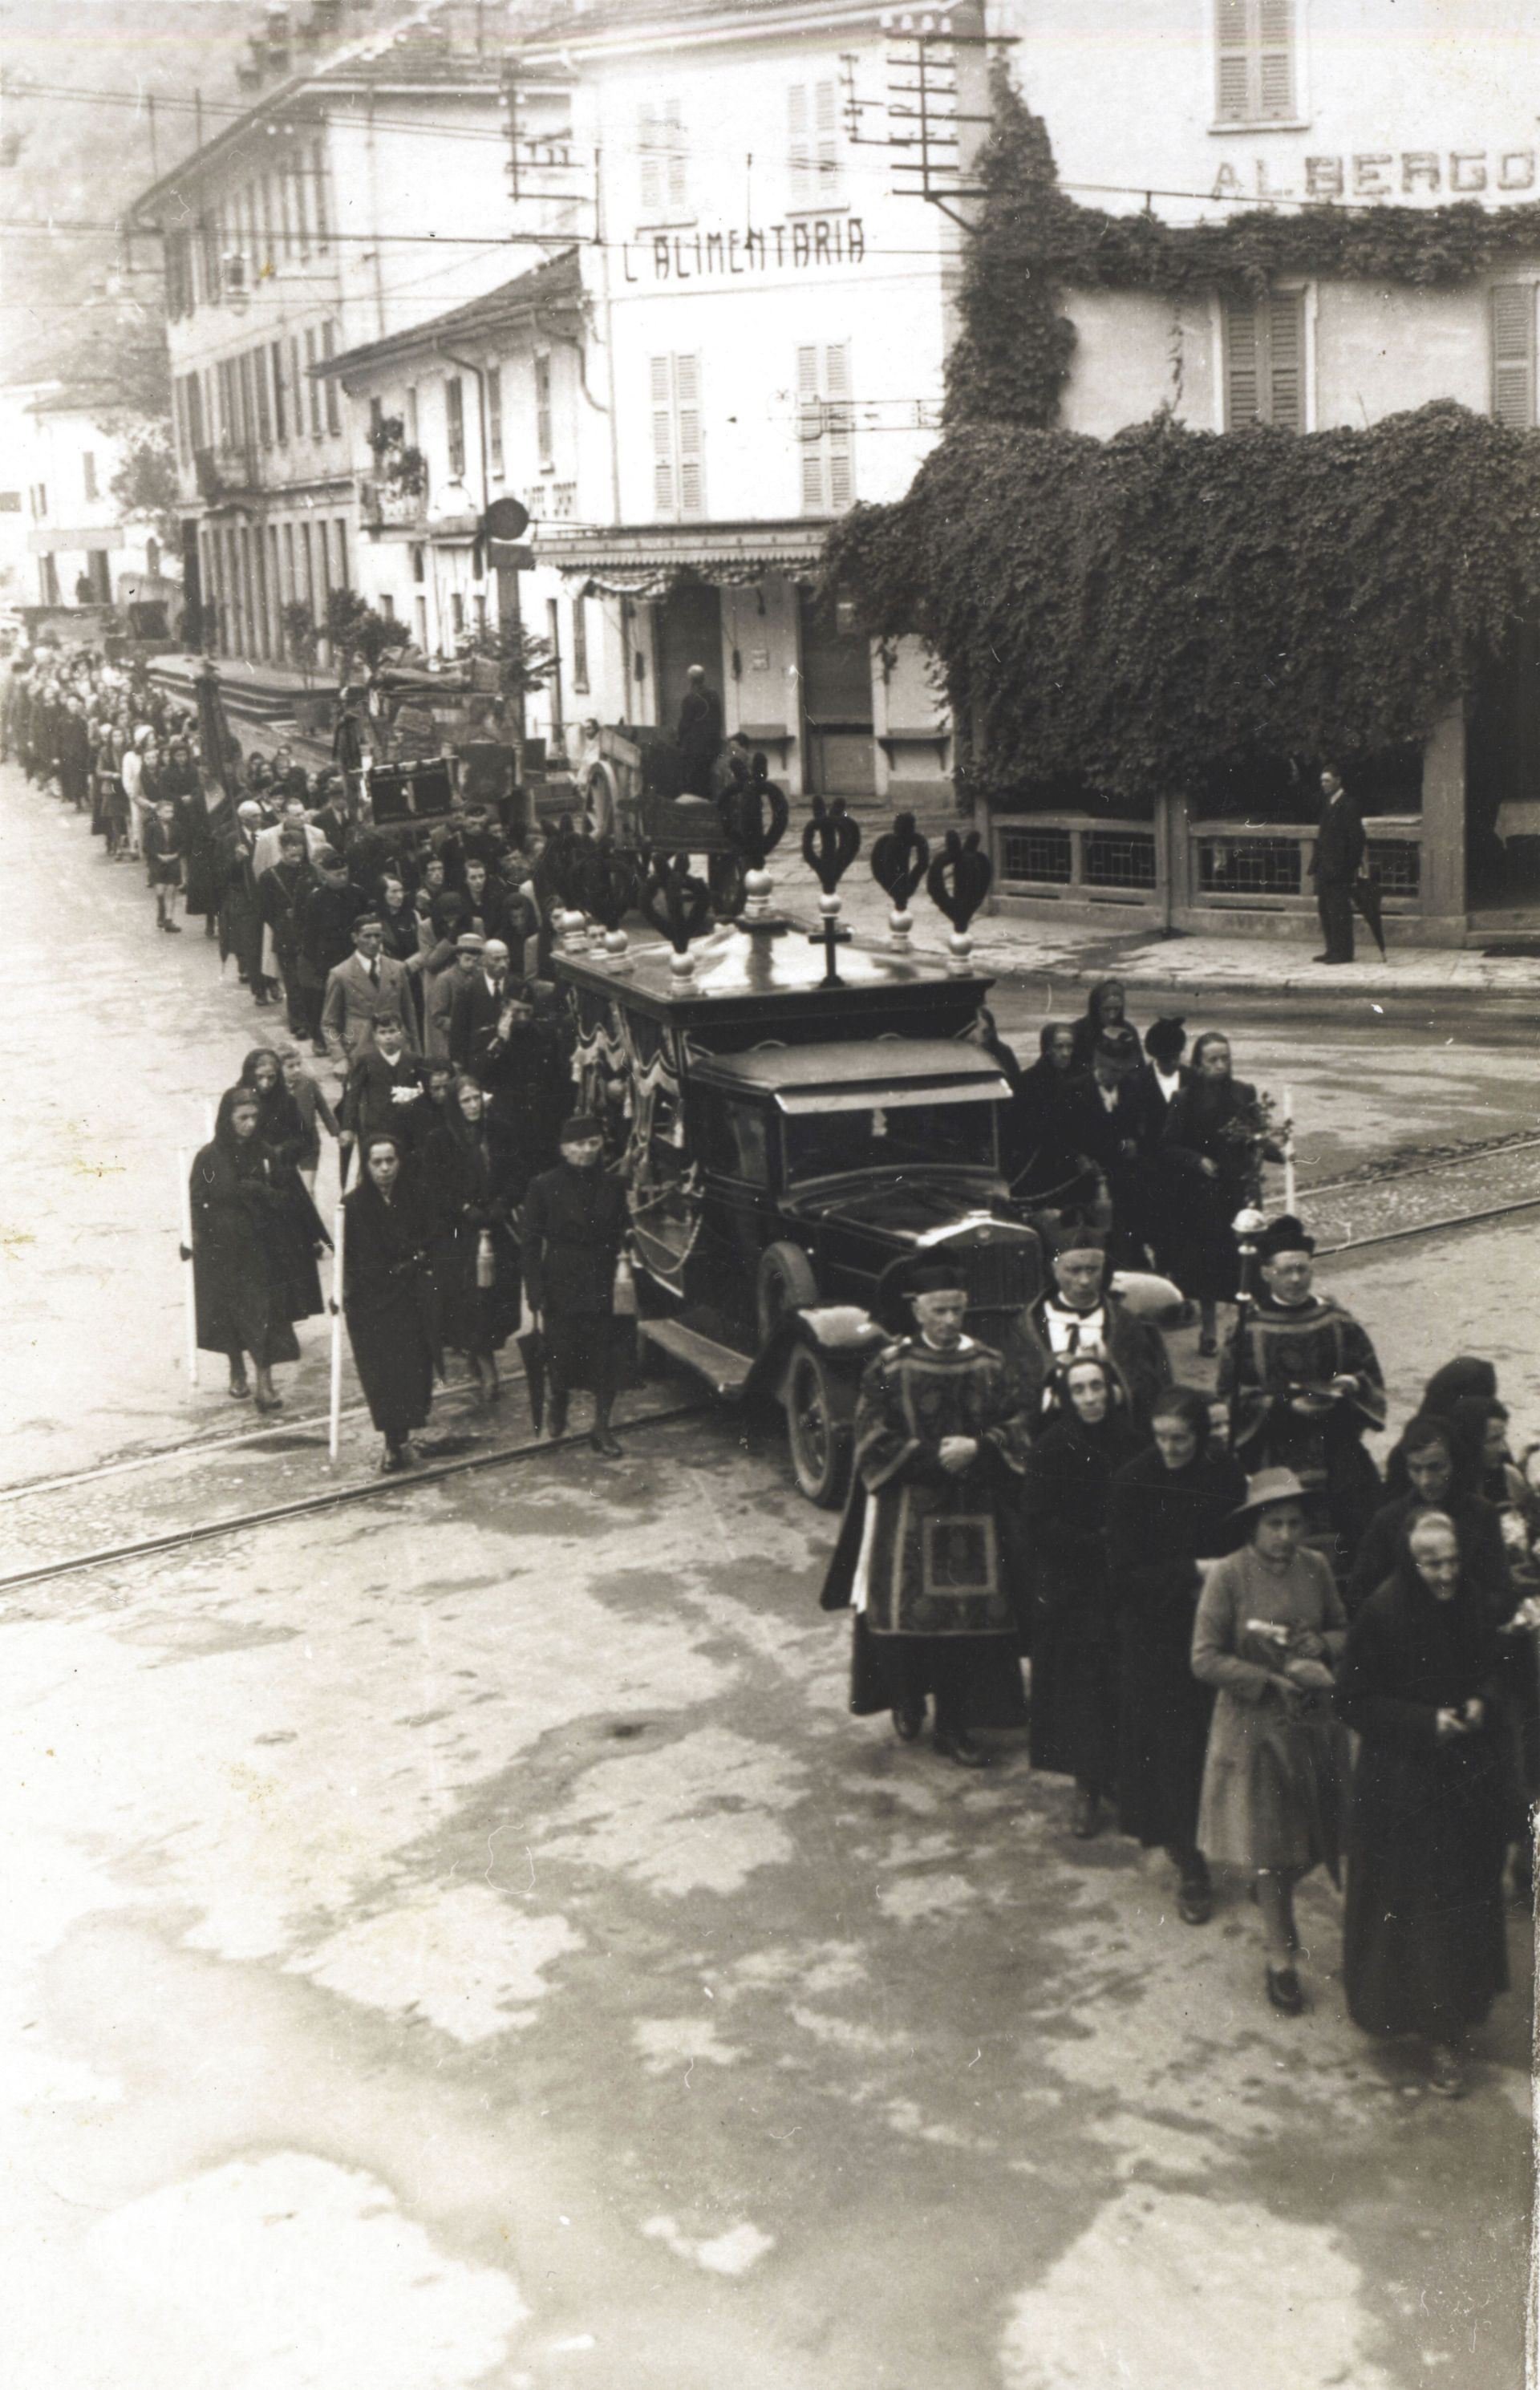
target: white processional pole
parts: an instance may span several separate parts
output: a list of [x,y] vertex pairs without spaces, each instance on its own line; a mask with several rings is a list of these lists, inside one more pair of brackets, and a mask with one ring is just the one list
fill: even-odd
[[1296,1214],[1296,1178],[1294,1148],[1292,1090],[1286,1086],[1284,1091],[1286,1135],[1284,1147],[1285,1191],[1285,1211],[1290,1217]]
[[196,1389],[198,1381],[198,1357],[195,1273],[192,1259],[192,1223],[189,1166],[185,1150],[179,1150],[176,1155],[179,1198],[179,1248],[186,1256],[184,1266],[184,1288],[186,1367],[189,1388]]
[[345,1207],[340,1202],[334,1214],[328,1447],[328,1461],[334,1466],[339,1458],[343,1270],[344,1265]]

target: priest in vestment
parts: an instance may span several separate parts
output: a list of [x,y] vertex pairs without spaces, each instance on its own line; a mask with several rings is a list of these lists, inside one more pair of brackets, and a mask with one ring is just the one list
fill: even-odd
[[888,1275],[883,1292],[907,1304],[914,1330],[883,1348],[866,1368],[857,1406],[852,1494],[822,1599],[826,1610],[854,1606],[851,1706],[856,1715],[891,1709],[899,1739],[913,1742],[923,1730],[928,1699],[934,1703],[933,1743],[938,1754],[969,1768],[988,1764],[970,1730],[1021,1726],[1027,1719],[1018,1651],[1010,1557],[1029,1442],[1020,1388],[997,1355],[964,1333],[969,1296],[956,1265],[924,1259]]

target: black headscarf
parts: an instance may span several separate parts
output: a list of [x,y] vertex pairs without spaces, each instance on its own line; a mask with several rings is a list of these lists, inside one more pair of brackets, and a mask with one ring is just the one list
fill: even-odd
[[1477,1356],[1458,1356],[1444,1364],[1429,1378],[1419,1408],[1423,1415],[1451,1416],[1457,1402],[1463,1396],[1472,1395],[1495,1398],[1497,1391],[1497,1374],[1493,1363]]
[[[242,1061],[239,1088],[255,1096],[258,1105],[258,1137],[282,1158],[290,1159],[307,1142],[304,1123],[296,1102],[284,1081],[280,1059],[274,1048],[250,1049]],[[256,1068],[263,1060],[271,1061],[277,1077],[272,1089],[264,1089],[256,1085]]]
[[[263,1175],[272,1156],[262,1132],[260,1095],[250,1085],[240,1083],[224,1091],[218,1105],[212,1142],[218,1152],[231,1163],[237,1176],[244,1178]],[[255,1104],[258,1113],[258,1126],[251,1138],[239,1139],[233,1127],[233,1113],[237,1105]]]
[[1463,1467],[1469,1474],[1469,1487],[1501,1507],[1510,1499],[1504,1462],[1490,1467],[1484,1457],[1485,1433],[1490,1420],[1496,1418],[1506,1425],[1510,1416],[1507,1407],[1494,1396],[1469,1394],[1461,1395],[1454,1404],[1451,1423],[1456,1450],[1457,1472]]
[[1205,1457],[1213,1437],[1211,1397],[1198,1389],[1182,1385],[1174,1385],[1166,1389],[1152,1405],[1151,1424],[1164,1418],[1176,1418],[1184,1422],[1196,1438],[1195,1460]]

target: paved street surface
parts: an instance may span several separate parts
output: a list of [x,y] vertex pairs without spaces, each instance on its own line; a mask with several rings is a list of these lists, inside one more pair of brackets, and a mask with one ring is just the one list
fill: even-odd
[[[6,2390],[1489,2390],[1521,2380],[1529,2191],[1527,1919],[1512,1917],[1513,1990],[1481,2037],[1479,2083],[1460,2106],[1430,2100],[1410,2059],[1367,2045],[1341,2014],[1339,1895],[1314,1880],[1303,1898],[1310,2015],[1289,2023],[1265,2007],[1256,1916],[1232,1883],[1208,1929],[1179,1924],[1165,1868],[1115,1838],[1071,1843],[1064,1782],[1032,1776],[1016,1739],[974,1780],[844,1714],[845,1627],[815,1606],[833,1523],[793,1496],[774,1434],[699,1411],[622,1426],[624,1462],[606,1468],[580,1446],[174,1550],[14,1587],[3,1600],[7,1933],[0,1948],[0,2336]],[[173,1160],[264,1022],[194,937],[158,939],[142,883],[6,774],[14,986],[31,1006],[5,1074],[6,1481],[68,1474],[140,1449],[246,1429],[215,1383],[191,1398],[182,1376]],[[1254,1012],[1235,1021],[1241,1072],[1294,1090],[1321,1171],[1391,1143],[1497,1134],[1533,1121],[1530,1055],[1501,1025],[1364,1024]],[[1491,1351],[1522,1435],[1540,1431],[1532,1225],[1523,1219],[1332,1264],[1405,1397],[1453,1350]],[[281,1439],[0,1506],[21,1562],[324,1487],[314,1426],[325,1368],[314,1322]],[[363,1486],[374,1439],[352,1426],[342,1482]],[[1042,1009],[1010,989],[1007,1026],[1024,1034]]]

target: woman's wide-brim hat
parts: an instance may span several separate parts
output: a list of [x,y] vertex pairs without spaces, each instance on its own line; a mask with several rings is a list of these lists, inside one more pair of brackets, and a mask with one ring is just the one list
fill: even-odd
[[1271,1468],[1248,1478],[1246,1500],[1230,1514],[1236,1519],[1251,1516],[1267,1508],[1288,1501],[1305,1501],[1308,1497],[1307,1490],[1294,1471],[1284,1468]]

